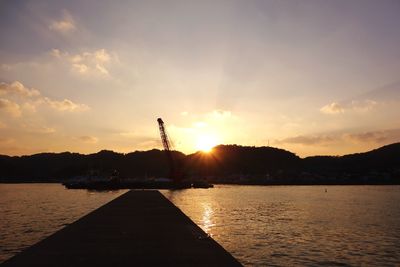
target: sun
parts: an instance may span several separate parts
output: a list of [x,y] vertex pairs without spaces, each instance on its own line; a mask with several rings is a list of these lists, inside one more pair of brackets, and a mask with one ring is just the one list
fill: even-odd
[[202,135],[197,138],[196,147],[197,150],[200,150],[207,153],[211,151],[213,147],[217,145],[217,139],[215,136],[209,135]]

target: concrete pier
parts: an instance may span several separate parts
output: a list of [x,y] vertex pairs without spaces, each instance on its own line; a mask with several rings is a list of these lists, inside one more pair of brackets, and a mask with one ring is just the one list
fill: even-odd
[[210,237],[158,191],[136,191],[132,190],[87,215],[6,261],[1,266],[100,266],[241,266],[241,264],[222,247]]

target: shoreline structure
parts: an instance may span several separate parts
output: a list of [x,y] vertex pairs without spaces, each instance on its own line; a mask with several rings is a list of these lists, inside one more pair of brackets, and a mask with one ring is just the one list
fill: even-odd
[[242,266],[235,258],[191,220],[179,209],[158,191],[152,190],[131,190],[126,193],[95,210],[4,262],[0,266],[133,266]]

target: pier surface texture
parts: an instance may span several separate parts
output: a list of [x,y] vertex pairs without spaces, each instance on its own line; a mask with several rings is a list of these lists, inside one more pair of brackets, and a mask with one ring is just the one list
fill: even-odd
[[241,266],[241,264],[221,246],[210,237],[158,191],[136,191],[132,190],[92,212],[6,261],[0,266],[86,266],[204,266]]

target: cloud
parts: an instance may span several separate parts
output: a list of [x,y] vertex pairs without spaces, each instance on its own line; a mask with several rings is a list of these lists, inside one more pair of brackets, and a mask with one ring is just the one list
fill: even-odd
[[66,11],[63,12],[63,17],[59,20],[54,20],[50,22],[49,28],[50,30],[55,31],[62,34],[66,34],[72,32],[76,30],[76,27],[75,22],[71,15]]
[[332,136],[326,135],[311,135],[309,136],[301,135],[299,136],[291,137],[276,141],[275,143],[280,144],[293,144],[312,145],[321,145],[333,142],[336,140]]
[[20,106],[16,103],[7,99],[1,98],[0,99],[0,111],[4,111],[4,112],[9,114],[13,117],[20,117],[21,115],[21,110]]
[[40,96],[40,92],[38,90],[31,88],[32,89],[27,88],[21,83],[17,81],[15,81],[9,84],[2,82],[0,84],[0,95],[10,95],[10,94],[14,95],[18,95],[24,97],[35,97]]
[[25,123],[21,125],[22,129],[27,132],[32,133],[44,134],[48,134],[55,133],[56,131],[54,128],[40,125],[38,123],[34,123],[30,122],[31,123]]
[[352,109],[357,112],[361,112],[362,113],[367,112],[373,109],[378,103],[375,101],[367,99],[368,100],[358,101],[352,101],[350,107]]
[[93,136],[81,136],[77,138],[79,140],[85,143],[93,144],[98,142],[98,138],[97,138]]
[[[61,100],[61,101],[52,99],[41,95],[40,91],[32,88],[30,89],[26,87],[19,81],[15,81],[11,83],[0,83],[0,95],[8,98],[1,98],[0,104],[0,108],[4,110],[8,113],[15,117],[19,117],[21,115],[21,111],[24,110],[31,112],[35,112],[39,106],[43,106],[48,107],[61,112],[76,112],[85,111],[89,109],[88,105],[75,103],[68,99]],[[18,102],[10,100],[16,97],[19,99],[13,99]]]
[[349,111],[353,111],[359,113],[365,113],[373,109],[378,103],[375,101],[368,99],[364,100],[354,100],[346,104],[342,104],[335,102],[333,102],[327,105],[324,106],[319,110],[323,113],[331,115],[341,114]]
[[77,104],[71,101],[72,100],[65,99],[61,101],[52,100],[46,97],[45,96],[44,101],[45,103],[52,108],[59,111],[67,111],[71,112],[78,111],[85,111],[89,109],[89,108],[87,105],[83,104]]
[[347,140],[356,143],[374,143],[378,144],[395,142],[399,142],[400,140],[400,129],[392,129],[388,130],[374,131],[369,131],[360,133],[344,134],[343,137]]
[[344,109],[339,103],[333,102],[333,103],[326,105],[320,109],[321,112],[327,114],[337,114],[344,113]]
[[293,137],[289,137],[284,139],[275,141],[275,144],[295,144],[308,146],[317,145],[325,145],[337,143],[346,143],[350,142],[358,144],[374,144],[381,145],[391,143],[400,142],[400,129],[385,129],[378,131],[369,131],[354,133],[345,132],[340,133],[309,135],[302,135]]
[[69,64],[73,72],[83,75],[95,74],[103,76],[109,76],[109,72],[108,65],[114,61],[117,61],[117,57],[115,55],[111,55],[106,49],[100,49],[89,52],[89,51],[84,52],[77,54],[71,54],[67,52],[63,52],[58,49],[53,49],[50,53],[52,56]]

